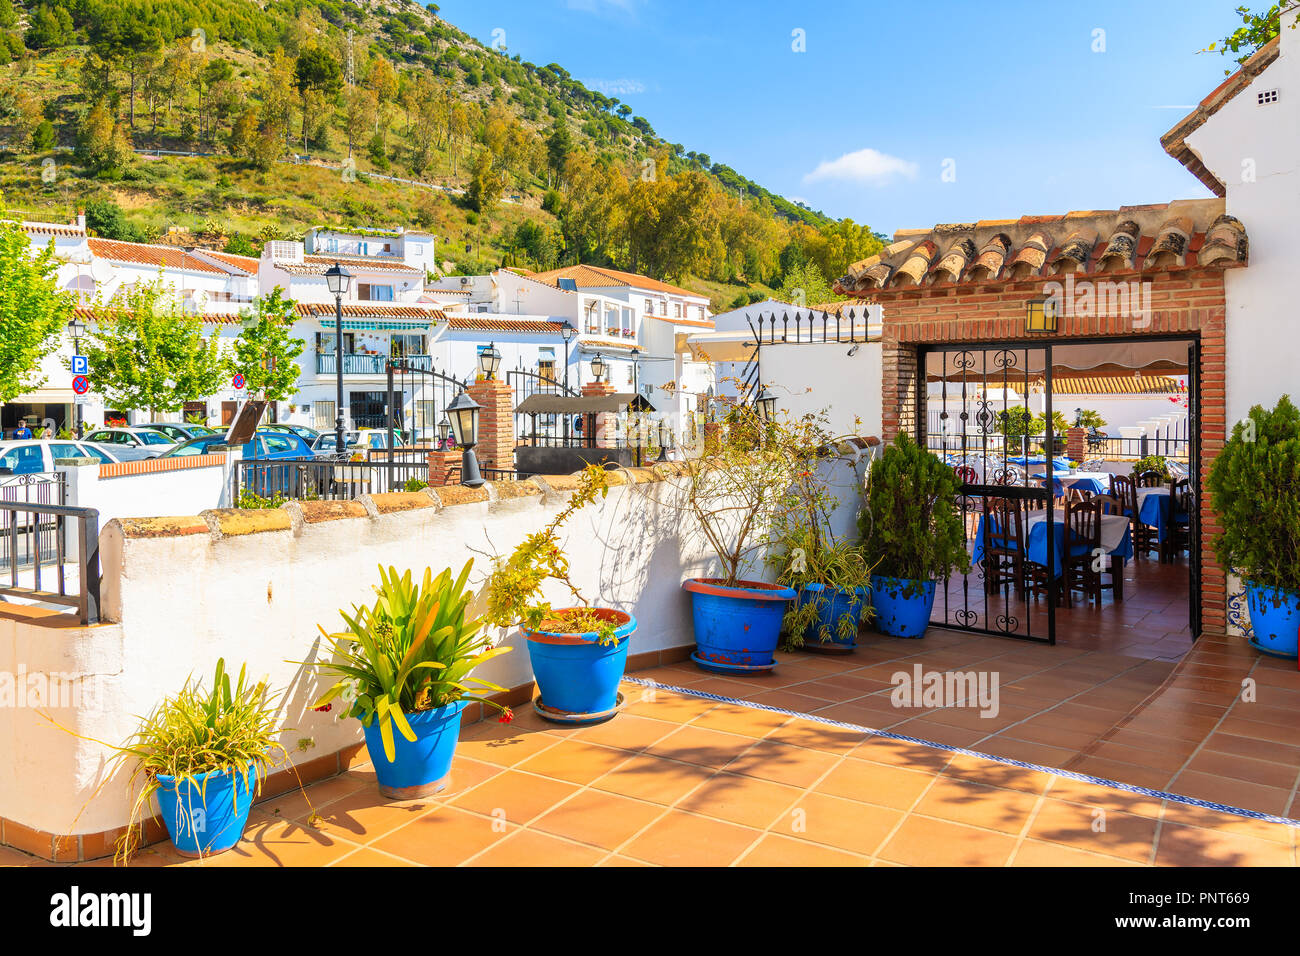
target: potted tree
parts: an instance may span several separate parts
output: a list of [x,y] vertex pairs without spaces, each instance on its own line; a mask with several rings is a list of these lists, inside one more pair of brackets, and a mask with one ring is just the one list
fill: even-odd
[[339,678],[313,706],[322,709],[338,698],[350,706],[342,716],[360,719],[382,797],[413,800],[444,789],[458,740],[461,711],[474,699],[499,709],[505,722],[512,718],[511,710],[481,695],[484,690],[502,692],[506,689],[471,675],[472,670],[511,649],[493,646],[481,633],[483,619],[469,619],[469,606],[474,595],[464,589],[473,564],[470,560],[455,579],[447,568],[435,578],[429,568],[418,582],[409,570],[399,575],[396,568],[379,568],[381,581],[373,607],[354,606],[352,614],[339,611],[349,630],[334,634],[321,633],[334,652],[334,659],[313,662],[313,666]]
[[871,585],[878,631],[897,637],[920,637],[925,633],[934,601],[936,580],[946,578],[953,569],[970,570],[970,557],[966,550],[963,520],[954,502],[958,484],[954,470],[902,432],[871,469],[868,480],[867,505],[858,519],[867,558],[876,566]]
[[[522,626],[539,695],[533,706],[542,718],[563,723],[593,723],[615,717],[622,697],[617,689],[624,673],[631,636],[638,624],[630,613],[591,605],[571,580],[569,561],[561,545],[560,530],[574,513],[608,493],[608,473],[599,465],[590,465],[580,473],[579,483],[565,507],[540,531],[526,537],[508,558],[498,558],[487,582],[487,623],[504,628]],[[564,584],[577,604],[556,609],[543,597],[543,586],[550,579]]]
[[1207,483],[1213,509],[1218,514],[1220,531],[1212,540],[1221,566],[1238,570],[1244,580],[1253,634],[1251,645],[1266,653],[1291,658],[1297,657],[1300,622],[1300,412],[1285,394],[1271,411],[1255,405],[1246,419],[1235,425],[1231,436],[1212,464]]
[[787,604],[798,596],[790,585],[768,583],[745,577],[761,551],[770,548],[775,515],[788,505],[786,496],[801,465],[785,440],[788,432],[753,405],[738,405],[731,409],[718,437],[705,436],[705,456],[693,462],[685,489],[683,505],[719,562],[718,576],[690,578],[681,585],[692,597],[694,630],[697,648],[691,659],[706,670],[728,673],[750,673],[771,671]]
[[242,838],[250,810],[269,771],[290,758],[279,740],[275,717],[277,707],[265,682],[249,683],[243,666],[233,687],[223,659],[218,660],[210,688],[188,679],[179,693],[164,699],[144,721],[132,739],[122,746],[101,743],[114,751],[113,760],[135,760],[129,783],[132,788],[141,777],[144,781],[132,805],[129,824],[116,847],[115,861],[127,863],[143,842],[143,817],[156,797],[159,813],[178,854],[196,858],[229,850]]

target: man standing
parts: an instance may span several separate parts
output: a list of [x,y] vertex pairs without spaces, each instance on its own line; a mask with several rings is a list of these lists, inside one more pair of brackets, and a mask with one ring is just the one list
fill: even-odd
[[22,419],[13,433],[13,439],[17,440],[24,439],[32,439],[32,433],[27,424],[26,420]]

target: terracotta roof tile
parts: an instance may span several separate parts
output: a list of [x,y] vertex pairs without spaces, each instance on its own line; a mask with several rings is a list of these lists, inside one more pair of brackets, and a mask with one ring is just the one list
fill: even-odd
[[353,272],[408,273],[417,275],[422,274],[420,269],[406,264],[397,258],[320,255],[304,255],[302,262],[279,259],[272,260],[276,267],[292,275],[321,275],[332,265],[337,262]]
[[538,273],[528,273],[527,278],[558,288],[559,278],[572,278],[579,288],[628,287],[669,294],[703,299],[708,297],[643,275],[602,267],[580,264]]
[[179,248],[113,240],[92,237],[87,240],[90,251],[95,257],[111,261],[225,275],[227,271]]
[[562,323],[552,322],[544,320],[523,320],[507,318],[496,318],[484,315],[468,314],[448,314],[444,318],[447,327],[456,330],[469,330],[511,332],[556,335],[561,333]]
[[[441,310],[412,305],[385,305],[376,304],[346,304],[341,307],[344,318],[385,318],[442,321],[447,317]],[[305,317],[335,318],[336,306],[332,303],[304,303],[300,302],[295,304],[296,312]]]

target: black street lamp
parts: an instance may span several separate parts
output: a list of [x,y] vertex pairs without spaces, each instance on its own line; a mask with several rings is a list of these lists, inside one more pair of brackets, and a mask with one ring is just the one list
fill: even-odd
[[630,353],[633,364],[633,392],[639,394],[639,349],[633,347]]
[[[569,381],[570,342],[577,335],[577,329],[566,319],[561,327],[560,332],[565,345],[564,362],[564,387],[566,395],[570,392]],[[570,416],[566,413],[563,417],[563,436],[567,447],[570,432]]]
[[775,413],[776,397],[765,387],[763,387],[755,400],[755,408],[760,421],[766,424],[772,421]]
[[601,382],[608,366],[601,355],[597,353],[591,362],[591,371],[597,382]]
[[481,406],[469,396],[467,391],[462,390],[446,409],[455,441],[463,449],[461,471],[461,484],[470,487],[479,487],[484,483],[473,448],[477,443],[477,433]]
[[335,345],[336,363],[336,450],[340,455],[345,452],[343,397],[343,377],[342,314],[342,300],[349,292],[353,275],[336,261],[324,274],[330,291],[336,298],[336,341]]
[[501,352],[495,348],[494,343],[490,343],[488,347],[479,353],[478,361],[479,369],[486,380],[493,380],[500,365],[502,357]]
[[440,448],[445,448],[447,443],[451,426],[444,411],[444,415],[437,425],[437,431],[439,436]]
[[669,461],[668,454],[672,440],[672,434],[667,424],[666,420],[661,419],[658,427],[660,452],[657,460],[660,462],[665,462]]
[[[73,339],[73,349],[74,355],[80,355],[79,342],[79,337],[85,330],[85,325],[74,316],[67,324],[67,329]],[[82,420],[82,405],[74,400],[74,409],[76,428],[76,435],[79,441],[84,435],[84,428]]]

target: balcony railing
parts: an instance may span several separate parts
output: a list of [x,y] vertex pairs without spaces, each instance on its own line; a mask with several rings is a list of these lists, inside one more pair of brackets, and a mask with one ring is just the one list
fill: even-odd
[[[343,357],[343,371],[345,375],[385,375],[385,365],[388,360],[387,356],[355,353],[345,353]],[[336,373],[336,355],[332,352],[316,354],[316,372],[322,375],[332,375]],[[403,358],[413,369],[432,370],[432,357],[428,355],[408,355]]]

